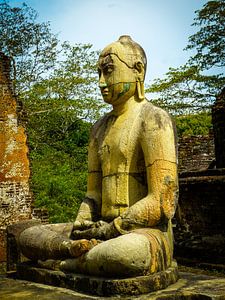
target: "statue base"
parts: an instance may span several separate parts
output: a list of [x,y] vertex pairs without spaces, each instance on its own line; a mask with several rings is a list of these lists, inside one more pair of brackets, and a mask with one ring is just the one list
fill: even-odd
[[159,290],[164,289],[178,280],[178,270],[176,262],[174,261],[171,267],[164,271],[151,275],[119,279],[109,278],[101,278],[79,274],[67,273],[60,271],[55,271],[41,268],[29,261],[17,265],[17,278],[20,279],[31,281],[38,283],[42,283],[50,285],[74,290],[80,292],[102,296],[121,295],[136,295],[145,294]]

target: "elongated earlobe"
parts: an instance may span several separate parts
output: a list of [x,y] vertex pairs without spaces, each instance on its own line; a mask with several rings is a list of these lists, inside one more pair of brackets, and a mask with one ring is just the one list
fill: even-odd
[[140,80],[137,80],[137,86],[138,98],[141,100],[145,99],[144,88],[144,82]]

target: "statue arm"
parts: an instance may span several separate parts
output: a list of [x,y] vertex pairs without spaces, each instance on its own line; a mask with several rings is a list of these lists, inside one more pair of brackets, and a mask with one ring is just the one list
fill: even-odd
[[82,239],[90,239],[94,238],[102,240],[106,240],[116,236],[120,235],[120,231],[119,233],[114,226],[113,222],[109,223],[101,221],[101,210],[102,188],[102,176],[101,165],[100,160],[98,156],[97,145],[97,141],[92,137],[89,144],[88,163],[88,178],[86,198],[84,200],[81,204],[76,220],[74,224],[73,238],[77,240]]
[[161,123],[152,117],[153,121],[149,121],[149,117],[144,119],[148,121],[143,121],[140,140],[144,156],[147,176],[148,192],[147,196],[137,202],[118,218],[114,220],[114,224],[121,233],[125,231],[140,227],[155,227],[163,224],[167,224],[167,221],[172,218],[175,212],[178,190],[177,167],[177,163],[175,143],[174,130],[171,120],[167,114],[163,112],[161,119]]
[[97,142],[92,136],[89,143],[88,156],[88,177],[86,197],[81,204],[78,213],[76,220],[74,224],[77,229],[79,228],[79,224],[83,224],[83,225],[87,224],[87,226],[93,222],[97,221],[100,215],[101,203],[102,176],[100,160],[99,160],[97,148]]

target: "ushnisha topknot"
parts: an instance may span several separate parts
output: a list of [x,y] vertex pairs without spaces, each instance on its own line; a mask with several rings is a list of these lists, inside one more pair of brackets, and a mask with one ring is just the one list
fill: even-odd
[[121,35],[117,41],[112,43],[105,47],[101,54],[100,55],[100,59],[105,56],[108,55],[114,54],[130,68],[134,68],[136,63],[139,62],[143,63],[144,69],[145,74],[146,72],[147,64],[147,60],[145,52],[141,46],[139,44],[132,40],[132,38],[128,35]]

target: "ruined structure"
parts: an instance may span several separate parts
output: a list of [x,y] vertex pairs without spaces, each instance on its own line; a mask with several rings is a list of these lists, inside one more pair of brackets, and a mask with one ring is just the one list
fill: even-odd
[[212,116],[215,146],[215,154],[212,153],[214,147],[212,136],[196,138],[186,138],[191,144],[186,146],[183,140],[179,148],[180,170],[184,172],[180,172],[179,187],[180,191],[179,204],[176,214],[175,241],[176,241],[175,248],[176,257],[186,258],[190,260],[195,260],[195,264],[200,263],[224,265],[225,257],[225,195],[225,124],[224,120],[225,116],[225,100],[224,96],[225,90],[218,96],[212,109]]
[[32,200],[29,188],[29,181],[30,173],[28,155],[28,148],[26,142],[26,135],[23,126],[18,124],[17,109],[18,109],[17,100],[13,92],[12,84],[10,80],[10,59],[2,53],[0,53],[0,262],[6,261],[6,235],[5,233],[7,225],[31,218],[31,204]]
[[178,138],[178,165],[179,173],[184,172],[194,171],[205,170],[209,168],[213,168],[215,165],[214,137],[211,130],[208,135],[183,136]]
[[212,118],[214,134],[215,149],[216,161],[216,167],[219,168],[225,168],[225,87],[217,98],[214,105],[213,104],[212,113]]

